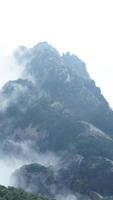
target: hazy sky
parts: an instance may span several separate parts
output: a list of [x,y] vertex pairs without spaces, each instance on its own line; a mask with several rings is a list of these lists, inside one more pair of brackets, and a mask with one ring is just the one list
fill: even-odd
[[[15,63],[11,64],[7,59],[3,58],[3,54],[8,52],[13,49],[17,46],[22,44],[30,47],[41,41],[47,41],[54,46],[61,52],[71,51],[73,53],[79,56],[82,60],[86,62],[88,70],[92,78],[96,80],[97,85],[101,87],[103,94],[105,95],[113,108],[113,88],[112,90],[113,82],[113,16],[113,0],[0,0],[0,85],[10,78],[15,78],[18,76],[15,70],[10,71],[10,67],[12,68]],[[10,63],[8,66],[8,62]]]

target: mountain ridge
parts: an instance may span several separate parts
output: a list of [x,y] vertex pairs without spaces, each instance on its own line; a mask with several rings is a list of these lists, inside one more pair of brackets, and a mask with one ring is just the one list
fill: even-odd
[[[95,81],[91,79],[87,71],[85,63],[72,54],[68,53],[60,55],[57,50],[47,43],[43,42],[36,45],[35,47],[28,49],[24,47],[20,47],[15,53],[15,57],[20,64],[23,65],[23,77],[17,80],[8,82],[2,89],[0,93],[1,108],[0,109],[0,128],[1,150],[1,154],[22,158],[29,158],[32,160],[33,155],[37,156],[37,161],[39,153],[44,154],[48,152],[51,152],[58,156],[62,162],[59,163],[59,170],[53,169],[54,173],[58,173],[56,177],[52,177],[49,185],[45,185],[43,172],[40,176],[41,171],[37,172],[32,169],[32,164],[25,167],[25,174],[21,174],[22,167],[15,176],[17,182],[25,176],[31,177],[30,188],[31,192],[35,188],[39,193],[43,194],[43,191],[47,196],[51,195],[51,188],[54,184],[57,192],[60,191],[60,185],[63,193],[64,188],[74,194],[77,192],[86,195],[91,191],[96,192],[103,196],[108,196],[113,195],[113,186],[112,179],[113,175],[112,171],[113,163],[113,112],[105,98],[101,93],[100,88],[96,86]],[[38,180],[39,174],[42,187],[41,189]],[[45,166],[47,178],[51,170],[49,172]],[[25,186],[28,182],[28,179],[24,178]],[[30,175],[26,170],[30,167]],[[19,188],[21,185],[16,184]],[[53,198],[55,197],[56,193],[54,193]],[[106,183],[102,183],[104,179]],[[36,162],[36,167],[39,165]]]

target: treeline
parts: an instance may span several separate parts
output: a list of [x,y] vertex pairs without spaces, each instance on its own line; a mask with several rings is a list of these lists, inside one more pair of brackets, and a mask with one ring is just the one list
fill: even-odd
[[5,188],[7,187],[1,186],[0,187],[0,200],[48,200],[47,198],[43,197],[38,197],[30,193],[23,191],[25,190],[19,189],[18,189],[11,187]]

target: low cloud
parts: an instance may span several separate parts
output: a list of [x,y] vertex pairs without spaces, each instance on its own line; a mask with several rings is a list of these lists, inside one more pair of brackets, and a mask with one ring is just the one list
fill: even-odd
[[10,177],[13,172],[19,167],[21,167],[24,163],[24,161],[23,160],[19,160],[15,158],[6,158],[4,159],[0,159],[0,184],[2,185],[9,186],[10,184]]
[[13,52],[12,54],[6,55],[0,55],[0,89],[7,81],[11,80],[15,80],[19,78],[19,76],[20,78],[23,70],[23,67],[17,63],[15,57],[14,59]]
[[3,185],[7,186],[12,185],[12,183],[11,176],[13,172],[17,169],[18,169],[24,165],[34,163],[38,163],[43,165],[47,167],[52,165],[55,168],[57,168],[59,161],[59,157],[54,154],[55,153],[47,152],[44,153],[36,152],[31,148],[30,149],[30,145],[28,141],[27,142],[23,142],[17,143],[19,142],[10,141],[12,146],[15,146],[16,149],[20,148],[21,150],[21,156],[15,155],[10,156],[1,154],[0,159],[0,184]]
[[77,200],[77,197],[75,195],[71,194],[63,194],[65,195],[59,194],[61,195],[56,195],[56,200]]

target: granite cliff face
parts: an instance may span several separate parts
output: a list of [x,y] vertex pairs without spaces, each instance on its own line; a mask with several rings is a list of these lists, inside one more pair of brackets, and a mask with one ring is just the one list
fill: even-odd
[[66,159],[67,163],[65,162],[61,165],[59,169],[55,170],[52,166],[48,167],[43,166],[36,163],[34,164],[26,165],[16,171],[15,172],[12,176],[13,185],[15,185],[20,188],[20,187],[25,189],[27,191],[31,192],[51,198],[55,198],[57,194],[63,194],[67,193],[72,194],[76,196],[76,192],[77,193],[85,195],[87,194],[90,198],[90,193],[95,192],[101,196],[111,196],[113,193],[112,194],[113,186],[113,170],[112,172],[113,166],[113,162],[110,160],[106,158],[98,157],[86,157],[88,158],[76,154],[73,158],[67,160]]
[[[43,166],[35,165],[25,166],[15,173],[15,183],[19,187],[21,186],[31,191],[53,197],[61,190],[61,194],[65,189],[73,194],[77,193],[82,193],[86,195],[93,191],[106,196],[113,195],[113,174],[112,170],[113,160],[113,112],[110,108],[108,103],[95,83],[90,77],[88,73],[84,62],[77,57],[68,53],[60,55],[58,51],[46,42],[37,44],[34,48],[28,49],[22,46],[15,51],[15,57],[20,64],[23,65],[23,77],[20,79],[6,83],[0,92],[0,127],[1,155],[4,153],[8,155],[12,155],[20,158],[21,157],[32,158],[34,151],[38,158],[38,152],[44,153],[49,152],[55,153],[60,158],[59,167],[54,169]],[[28,178],[29,176],[31,181],[28,186]],[[39,168],[35,172],[34,167]],[[25,183],[22,185],[20,179]]]

